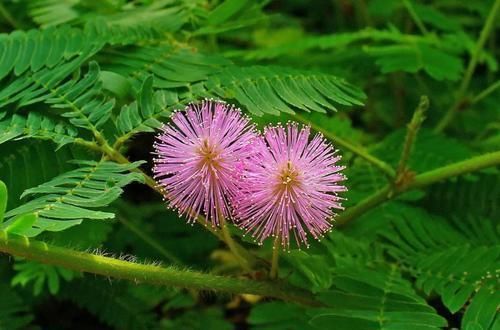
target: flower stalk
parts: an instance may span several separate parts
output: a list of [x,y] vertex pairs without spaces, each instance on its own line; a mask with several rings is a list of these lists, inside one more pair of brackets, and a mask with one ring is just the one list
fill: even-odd
[[279,253],[280,247],[279,249],[280,244],[280,240],[279,236],[276,236],[273,245],[272,257],[270,273],[270,278],[275,280],[278,276],[279,264]]

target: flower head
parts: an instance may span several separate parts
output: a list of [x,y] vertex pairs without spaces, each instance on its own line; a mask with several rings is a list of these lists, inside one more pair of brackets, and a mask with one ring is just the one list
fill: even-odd
[[260,243],[270,236],[279,238],[283,248],[289,249],[291,232],[298,245],[302,243],[308,246],[307,233],[318,239],[331,229],[331,219],[334,215],[333,209],[342,209],[340,202],[342,198],[336,193],[346,191],[346,187],[339,183],[346,178],[338,172],[344,168],[335,164],[341,157],[337,155],[333,147],[319,134],[315,136],[309,142],[310,127],[299,128],[295,123],[290,123],[285,126],[269,127],[265,129],[262,144],[261,152],[253,156],[251,160],[251,165],[246,172],[246,183],[235,202],[235,216],[238,221],[239,226],[248,232],[252,232],[252,236]]
[[206,100],[198,104],[192,104],[187,107],[184,112],[175,112],[172,117],[172,123],[164,126],[155,143],[155,159],[154,176],[164,193],[165,198],[170,202],[170,206],[178,210],[180,214],[188,215],[188,222],[195,220],[200,214],[204,214],[213,226],[220,226],[223,219],[231,215],[229,201],[237,192],[247,158],[254,152],[253,143],[257,136],[248,118],[243,116],[240,110],[221,101]]

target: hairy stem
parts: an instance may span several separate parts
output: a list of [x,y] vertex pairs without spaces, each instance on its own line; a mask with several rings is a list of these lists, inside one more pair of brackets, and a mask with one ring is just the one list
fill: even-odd
[[411,182],[404,186],[400,189],[396,189],[390,184],[377,191],[353,207],[348,209],[336,218],[336,225],[341,226],[358,217],[388,200],[408,190],[421,188],[439,181],[452,177],[461,175],[479,170],[485,168],[500,165],[500,151],[490,153],[486,154],[448,165],[416,175]]
[[138,282],[152,284],[204,290],[213,290],[237,294],[251,294],[272,297],[307,305],[318,306],[319,304],[310,293],[300,289],[286,285],[282,285],[274,282],[260,281],[219,276],[171,267],[164,267],[135,263],[99,255],[76,251],[47,244],[43,242],[9,234],[4,231],[0,231],[0,252],[2,252],[47,264],[60,266],[77,271],[90,273]]
[[388,178],[394,179],[396,175],[395,170],[388,164],[374,156],[370,154],[360,146],[357,146],[345,140],[309,121],[303,117],[297,114],[292,116],[299,121],[306,124],[312,126],[310,127],[319,132],[329,139],[333,141],[337,145],[348,150],[369,162],[382,171]]
[[471,81],[474,72],[479,59],[480,54],[490,34],[494,30],[495,24],[495,19],[500,9],[500,0],[495,0],[495,1],[490,11],[485,24],[482,29],[478,40],[477,41],[470,59],[468,65],[457,94],[455,102],[448,110],[443,117],[438,123],[435,129],[436,132],[441,132],[449,125],[454,118],[457,112],[460,110],[464,103],[464,98]]
[[419,104],[410,122],[407,126],[407,133],[406,135],[402,153],[397,169],[396,174],[396,185],[398,185],[404,181],[405,175],[407,168],[407,164],[410,157],[417,134],[425,118],[425,114],[429,106],[429,100],[427,96],[422,96],[420,99]]

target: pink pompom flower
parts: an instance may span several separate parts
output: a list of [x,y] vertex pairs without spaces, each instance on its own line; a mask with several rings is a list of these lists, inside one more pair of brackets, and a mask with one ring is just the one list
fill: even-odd
[[254,126],[249,123],[249,118],[242,115],[241,111],[221,101],[206,100],[196,104],[190,104],[183,112],[179,111],[175,112],[172,117],[172,123],[164,126],[154,145],[155,155],[154,178],[162,189],[165,197],[173,208],[177,210],[182,215],[186,215],[191,223],[202,213],[213,227],[220,226],[225,218],[231,217],[230,199],[236,195],[241,181],[247,158],[252,156],[255,152],[253,144],[257,137]]
[[295,123],[289,123],[284,127],[280,125],[266,128],[263,135],[261,151],[250,159],[250,166],[246,172],[245,184],[233,203],[235,208],[235,217],[239,226],[253,236],[260,245],[269,236],[279,238],[283,249],[290,249],[290,236],[292,235],[298,246],[302,244],[308,245],[308,232],[317,240],[332,228],[333,209],[342,209],[341,202],[342,198],[336,194],[347,190],[340,182],[346,179],[340,172],[344,167],[336,165],[340,158],[332,146],[319,134],[315,136],[309,142],[310,128],[306,126],[301,128]]

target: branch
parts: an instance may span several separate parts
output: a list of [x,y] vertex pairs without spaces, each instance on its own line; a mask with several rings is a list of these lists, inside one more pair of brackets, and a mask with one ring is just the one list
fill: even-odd
[[423,35],[428,35],[428,31],[420,18],[416,12],[413,6],[409,0],[403,0],[403,3],[410,15],[420,31]]
[[4,231],[0,231],[0,251],[10,254],[46,264],[60,266],[77,271],[96,274],[143,283],[196,289],[201,290],[213,290],[237,294],[251,294],[277,298],[306,305],[316,306],[320,305],[310,293],[301,289],[275,282],[259,281],[219,276],[171,267],[163,267],[152,265],[140,264],[94,254],[76,251],[51,245],[22,236],[9,235]]
[[497,81],[489,86],[481,92],[476,95],[471,101],[471,104],[475,104],[491,94],[492,93],[497,89],[500,88],[500,80]]
[[417,134],[422,124],[425,119],[425,114],[429,106],[429,100],[427,96],[421,96],[419,104],[410,122],[407,126],[407,132],[403,149],[401,157],[397,167],[395,184],[398,186],[405,184],[407,176],[407,164],[410,157]]
[[412,181],[400,189],[394,189],[390,184],[377,191],[353,207],[348,209],[337,217],[335,222],[337,226],[341,226],[358,217],[388,200],[404,192],[409,190],[421,188],[439,181],[452,177],[461,175],[479,170],[485,168],[500,165],[500,151],[496,151],[459,162],[441,167],[436,169],[425,172],[414,177]]
[[481,52],[490,34],[494,29],[496,21],[495,20],[496,16],[500,10],[500,0],[495,0],[495,1],[491,9],[475,46],[465,74],[460,85],[455,102],[449,109],[441,120],[440,120],[435,129],[436,132],[441,132],[449,125],[454,118],[456,114],[463,106],[465,102],[465,95],[470,84],[471,79],[475,70]]
[[335,144],[348,150],[369,162],[379,169],[389,178],[394,179],[396,176],[396,172],[390,165],[365,151],[361,146],[357,146],[345,140],[309,121],[303,117],[297,114],[291,116],[303,123],[312,126],[310,127],[319,132],[329,139],[333,141]]

